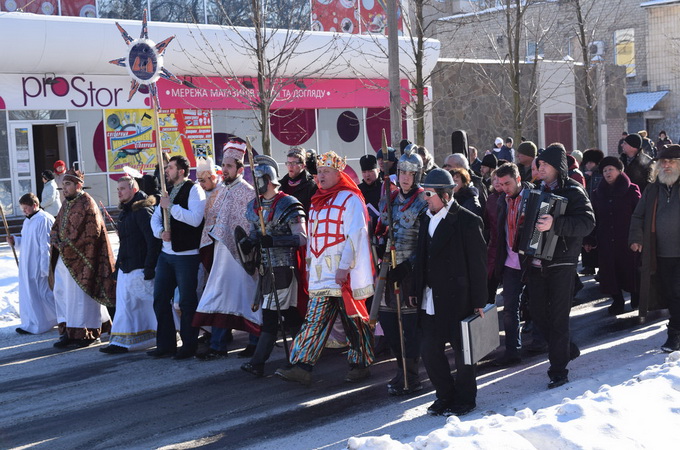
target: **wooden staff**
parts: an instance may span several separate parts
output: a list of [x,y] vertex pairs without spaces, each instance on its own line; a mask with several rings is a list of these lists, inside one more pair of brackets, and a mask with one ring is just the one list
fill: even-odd
[[[6,233],[6,235],[9,239],[10,233],[9,228],[4,211],[4,209],[0,203],[0,213],[1,213],[4,226]],[[13,244],[9,242],[8,238],[8,242],[12,250],[17,266],[19,266],[19,263],[15,248]]]
[[[156,146],[156,157],[158,162],[159,176],[159,180],[161,192],[161,196],[167,197],[168,193],[166,188],[166,184],[164,168],[162,146],[161,141],[159,117],[160,111],[160,105],[157,104],[155,112],[156,132],[157,145]],[[170,213],[168,208],[162,208],[163,227],[165,231],[170,231]],[[187,172],[186,177],[190,176]]]
[[102,201],[100,200],[99,202],[101,210],[106,218],[109,220],[112,226],[116,232],[118,231],[116,222],[115,222],[106,209]]

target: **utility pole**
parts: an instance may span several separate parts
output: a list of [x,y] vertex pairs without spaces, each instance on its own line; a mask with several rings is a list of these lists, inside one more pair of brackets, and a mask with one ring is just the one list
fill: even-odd
[[389,82],[390,102],[391,146],[397,149],[402,137],[401,133],[402,121],[402,113],[400,85],[399,56],[398,26],[397,15],[397,4],[398,0],[387,0],[388,50],[388,62]]

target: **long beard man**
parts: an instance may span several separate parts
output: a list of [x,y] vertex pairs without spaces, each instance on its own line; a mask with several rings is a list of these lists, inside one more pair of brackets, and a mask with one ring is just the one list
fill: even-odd
[[672,186],[677,182],[680,177],[680,168],[677,163],[667,167],[661,167],[659,170],[658,177],[659,181],[667,186]]

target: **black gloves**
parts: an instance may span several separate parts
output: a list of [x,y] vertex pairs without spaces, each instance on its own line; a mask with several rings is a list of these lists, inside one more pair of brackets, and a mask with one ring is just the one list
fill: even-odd
[[262,248],[271,248],[274,246],[273,237],[269,235],[260,235],[259,237],[259,241]]
[[411,265],[409,261],[404,261],[388,271],[387,280],[390,286],[395,283],[399,283],[405,279],[411,271]]
[[155,277],[155,268],[145,268],[144,271],[144,280],[153,280]]

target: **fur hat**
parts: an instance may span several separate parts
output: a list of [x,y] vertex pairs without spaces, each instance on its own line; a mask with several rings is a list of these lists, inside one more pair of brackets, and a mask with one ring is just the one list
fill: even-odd
[[598,149],[593,148],[585,151],[580,165],[584,166],[590,162],[595,163],[596,165],[600,163],[604,157],[604,153]]
[[669,144],[671,145],[666,145],[658,152],[657,156],[657,160],[664,159],[680,159],[680,145],[676,144]]
[[625,142],[632,147],[639,149],[642,147],[642,139],[640,135],[635,133],[631,133],[633,134],[629,134],[624,138],[624,142]]
[[242,162],[244,161],[246,150],[246,144],[241,140],[232,139],[224,144],[223,151],[223,159],[228,157],[233,158]]
[[532,158],[535,158],[537,154],[537,148],[535,144],[533,142],[529,141],[525,141],[520,144],[517,149],[517,152]]
[[602,172],[606,166],[612,166],[616,167],[619,171],[623,171],[623,164],[620,158],[619,158],[612,156],[608,156],[604,158],[603,158],[599,164],[599,168],[600,172]]
[[378,166],[376,157],[373,155],[365,155],[360,158],[360,162],[361,170],[364,171],[372,170],[377,168]]
[[321,167],[329,167],[339,171],[343,171],[346,166],[346,157],[340,157],[336,152],[331,150],[317,157],[317,170]]
[[488,167],[492,169],[496,169],[498,164],[498,161],[495,155],[491,154],[489,154],[484,156],[480,165]]
[[69,170],[65,172],[64,179],[64,180],[69,179],[77,183],[83,184],[84,182],[84,175],[81,171],[73,169],[69,169]]

